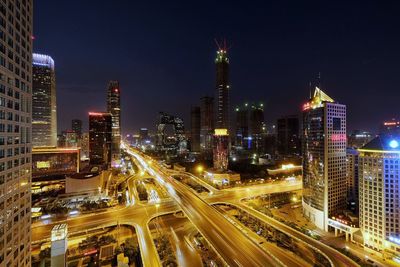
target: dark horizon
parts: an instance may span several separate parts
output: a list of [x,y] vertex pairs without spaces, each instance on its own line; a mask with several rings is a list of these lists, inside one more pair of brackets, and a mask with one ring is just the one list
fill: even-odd
[[215,68],[214,61],[217,48],[213,38],[226,38],[231,48],[228,55],[230,60],[231,110],[237,105],[247,101],[264,102],[266,123],[274,123],[279,116],[300,113],[301,106],[309,98],[309,82],[314,82],[319,72],[322,72],[322,90],[337,101],[347,105],[347,131],[358,129],[376,131],[381,121],[399,117],[398,100],[400,93],[396,87],[399,83],[400,37],[396,34],[399,24],[397,17],[398,3],[380,3],[369,1],[358,3],[332,3],[287,1],[278,3],[249,3],[240,5],[228,2],[215,3],[206,1],[191,4],[174,2],[133,3],[129,1],[114,3],[101,2],[96,4],[78,1],[36,1],[34,23],[34,52],[50,55],[55,61],[57,88],[58,130],[69,129],[73,118],[82,119],[87,130],[87,111],[106,111],[107,81],[117,79],[121,83],[122,132],[129,133],[143,127],[154,130],[158,112],[163,111],[182,117],[189,128],[190,107],[199,104],[200,97],[215,94]]

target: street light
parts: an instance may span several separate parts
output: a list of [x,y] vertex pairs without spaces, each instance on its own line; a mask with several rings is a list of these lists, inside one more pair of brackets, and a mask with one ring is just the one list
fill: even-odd
[[203,172],[204,168],[202,165],[198,165],[196,169],[196,171],[200,174]]

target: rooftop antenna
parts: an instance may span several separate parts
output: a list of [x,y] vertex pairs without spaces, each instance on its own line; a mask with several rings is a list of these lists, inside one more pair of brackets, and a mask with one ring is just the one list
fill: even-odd
[[217,39],[215,37],[214,40],[218,48],[218,50],[221,50],[221,46]]
[[317,83],[319,88],[321,89],[321,72],[318,72],[317,80],[318,82]]
[[226,53],[231,47],[230,45],[228,48],[227,43],[227,42],[226,38],[222,38],[221,42],[220,40],[219,42],[215,37],[214,40],[218,48],[218,50],[224,50]]

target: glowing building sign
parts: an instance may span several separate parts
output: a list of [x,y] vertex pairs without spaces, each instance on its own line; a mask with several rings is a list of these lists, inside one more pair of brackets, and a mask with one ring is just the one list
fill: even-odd
[[331,140],[334,141],[345,141],[347,138],[348,137],[344,134],[332,134],[331,136]]

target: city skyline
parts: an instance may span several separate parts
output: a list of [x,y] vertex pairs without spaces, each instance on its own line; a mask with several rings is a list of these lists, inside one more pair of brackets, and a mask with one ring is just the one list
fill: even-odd
[[[331,95],[335,95],[338,102],[348,105],[348,130],[359,129],[376,131],[380,122],[399,115],[394,108],[396,93],[397,76],[393,74],[400,55],[396,48],[400,40],[390,33],[396,30],[395,13],[396,5],[347,4],[345,9],[338,3],[331,3],[329,7],[321,4],[258,4],[246,6],[204,3],[192,12],[193,19],[185,24],[191,6],[173,4],[169,6],[156,5],[152,12],[158,18],[153,22],[142,16],[151,7],[124,3],[108,6],[104,4],[89,8],[85,2],[80,10],[92,10],[87,16],[83,11],[75,12],[76,23],[63,19],[58,10],[68,10],[74,5],[37,2],[34,50],[52,55],[57,64],[58,109],[66,112],[59,114],[59,131],[68,127],[70,120],[76,117],[83,117],[89,110],[105,110],[101,92],[108,80],[119,79],[124,94],[121,105],[125,107],[122,115],[123,133],[131,132],[142,127],[153,129],[159,111],[180,115],[188,124],[190,115],[190,105],[194,105],[202,95],[213,95],[215,78],[213,60],[216,49],[213,38],[226,38],[230,46],[232,99],[231,108],[244,101],[264,101],[267,124],[275,123],[278,117],[298,113],[310,88],[308,83],[314,81],[318,73],[322,72],[322,89]],[[108,22],[105,28],[100,26],[104,23],[96,19],[110,11],[120,13],[119,18]],[[374,112],[366,118],[362,106],[366,104],[374,104]],[[221,21],[215,14],[226,8],[226,20]],[[126,116],[137,111],[144,112],[141,118]],[[101,43],[96,40],[104,40],[106,35],[115,36]],[[186,99],[185,103],[179,102],[178,95]],[[133,10],[134,16],[127,15],[127,10]],[[123,37],[127,37],[124,42],[114,42]],[[189,32],[191,28],[196,29],[196,34]],[[109,49],[111,41],[115,48]],[[69,105],[74,100],[74,109]],[[56,32],[56,27],[64,29]],[[378,89],[384,93],[377,95]],[[79,45],[74,41],[80,39]],[[84,97],[77,99],[83,93]]]
[[398,106],[400,76],[396,75],[400,58],[397,10],[400,4],[365,1],[361,3],[283,2],[251,2],[205,1],[199,2],[63,1],[3,0],[0,7],[0,266],[187,266],[394,267],[400,267],[400,117]]

